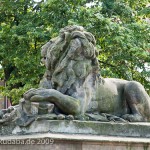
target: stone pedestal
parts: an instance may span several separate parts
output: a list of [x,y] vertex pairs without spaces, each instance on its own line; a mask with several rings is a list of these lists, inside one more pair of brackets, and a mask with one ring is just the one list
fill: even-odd
[[34,150],[83,150],[150,150],[150,139],[148,138],[141,138],[121,137],[102,136],[92,135],[84,135],[74,134],[76,135],[70,134],[58,134],[47,133],[43,134],[25,135],[10,136],[8,137],[1,137],[0,144],[0,150],[9,150],[7,149],[16,150]]
[[104,122],[94,122],[78,121],[56,120],[42,120],[38,121],[35,121],[30,125],[26,127],[20,127],[13,124],[4,125],[0,125],[0,131],[1,135],[0,140],[0,150],[9,150],[7,149],[16,150],[20,150],[18,149],[25,150],[29,149],[44,150],[101,150],[150,150],[150,123],[126,123]]
[[[107,122],[85,121],[81,121],[73,120],[75,121],[59,120],[41,120],[39,121],[35,121],[30,125],[26,127],[21,127],[17,126],[11,127],[12,129],[8,132],[12,132],[9,134],[25,134],[44,133],[53,133],[72,134],[78,134],[97,135],[111,136],[130,137],[137,137],[150,138],[150,123],[123,123]],[[4,125],[3,128],[4,130]]]

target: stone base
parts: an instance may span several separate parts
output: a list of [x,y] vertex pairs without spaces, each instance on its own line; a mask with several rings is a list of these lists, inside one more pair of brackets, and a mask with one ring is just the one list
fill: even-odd
[[17,126],[12,129],[10,134],[25,134],[44,133],[55,133],[74,134],[83,134],[111,136],[130,137],[137,137],[150,138],[150,123],[125,123],[105,122],[101,122],[87,121],[89,122],[83,121],[76,121],[58,120],[42,120],[38,121],[34,121],[30,126],[26,127],[21,127]]
[[14,150],[18,149],[25,150],[29,149],[44,150],[51,150],[49,149],[58,150],[115,150],[150,150],[150,123],[124,123],[106,122],[78,121],[56,120],[42,120],[38,121],[34,121],[30,126],[24,127],[14,126],[16,124],[0,125],[0,135],[1,133],[0,142],[0,150],[5,150],[9,149]]
[[25,135],[23,135],[5,136],[0,138],[0,150],[7,150],[9,149],[14,150],[18,149],[25,150],[34,150],[32,149],[41,150],[91,150],[150,150],[150,139],[148,138],[141,138],[121,137],[102,136],[92,135],[81,135],[75,134],[77,135],[69,134],[58,134],[47,133],[43,134]]

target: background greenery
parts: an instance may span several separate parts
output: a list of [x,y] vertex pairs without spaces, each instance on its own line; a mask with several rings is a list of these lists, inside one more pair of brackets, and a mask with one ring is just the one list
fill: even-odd
[[44,68],[40,63],[40,47],[51,38],[56,36],[61,28],[67,25],[71,25],[75,24],[83,26],[86,29],[94,34],[97,42],[97,46],[99,50],[99,54],[98,58],[100,63],[101,73],[103,77],[112,77],[121,78],[129,80],[136,80],[142,83],[148,92],[150,92],[150,73],[150,69],[148,70],[149,66],[145,66],[145,63],[150,64],[150,1],[148,0],[80,0],[44,0],[39,1],[29,0],[0,0],[0,62],[1,66],[0,73],[0,78],[6,81],[7,85],[5,88],[1,87],[0,89],[3,94],[9,96],[14,104],[16,104],[24,92],[32,87],[38,87],[38,84],[44,73]]

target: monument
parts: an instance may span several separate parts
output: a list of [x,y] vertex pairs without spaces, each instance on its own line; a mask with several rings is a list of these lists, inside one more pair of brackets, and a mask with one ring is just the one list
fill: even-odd
[[[112,78],[103,78],[100,73],[100,70],[97,58],[98,53],[94,36],[90,33],[80,26],[72,25],[74,26],[68,26],[61,29],[58,36],[52,39],[43,46],[41,50],[42,60],[46,68],[45,74],[39,85],[39,89],[31,89],[24,94],[18,105],[11,107],[6,110],[0,110],[0,121],[1,127],[6,129],[0,131],[0,135],[25,134],[29,134],[49,132],[73,134],[84,134],[105,135],[129,137],[131,136],[136,137],[141,137],[145,138],[150,137],[149,130],[149,123],[144,123],[150,121],[150,98],[142,85],[138,82]],[[134,121],[135,123],[129,123]],[[136,123],[141,121],[142,123]]]

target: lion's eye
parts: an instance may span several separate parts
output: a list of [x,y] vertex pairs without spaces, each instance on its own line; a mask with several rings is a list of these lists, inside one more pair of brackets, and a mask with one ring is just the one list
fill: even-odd
[[46,57],[42,57],[45,59],[46,59]]

